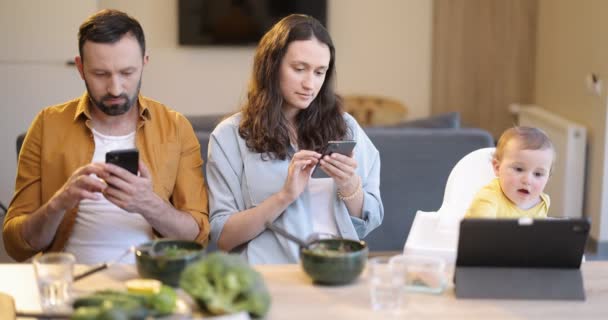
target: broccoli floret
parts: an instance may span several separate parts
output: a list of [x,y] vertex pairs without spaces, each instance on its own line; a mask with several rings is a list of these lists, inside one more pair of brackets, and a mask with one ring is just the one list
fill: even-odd
[[247,262],[237,255],[218,252],[214,252],[198,262],[187,267],[182,274],[180,280],[180,287],[194,298],[200,307],[216,315],[246,311],[255,317],[263,317],[270,308],[270,296],[261,275],[250,267]]
[[152,308],[159,315],[166,315],[171,314],[174,310],[176,306],[177,296],[176,292],[170,287],[163,285],[159,293],[151,295],[149,298],[148,303]]

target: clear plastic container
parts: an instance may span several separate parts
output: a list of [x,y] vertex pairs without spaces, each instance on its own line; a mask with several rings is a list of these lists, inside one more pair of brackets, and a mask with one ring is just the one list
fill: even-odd
[[442,258],[430,256],[414,255],[398,255],[391,258],[390,263],[404,265],[406,270],[405,281],[405,287],[408,292],[417,292],[439,294],[443,292],[447,285],[447,278],[446,263]]

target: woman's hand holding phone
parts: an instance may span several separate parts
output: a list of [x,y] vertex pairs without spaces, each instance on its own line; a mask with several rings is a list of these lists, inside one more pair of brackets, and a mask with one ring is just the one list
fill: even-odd
[[351,156],[356,142],[352,140],[346,140],[342,141],[330,141],[323,155],[313,151],[306,150],[302,150],[294,154],[289,166],[288,176],[283,189],[291,201],[295,200],[303,191],[306,187],[310,178],[323,178],[321,177],[333,178],[339,190],[347,194],[349,190],[357,188],[358,182],[355,170],[357,166],[356,160]]
[[328,156],[324,156],[320,161],[320,165],[323,169],[332,178],[333,178],[339,190],[346,194],[350,194],[350,189],[354,189],[358,186],[358,182],[356,175],[357,162],[353,157],[337,153],[334,153]]
[[356,161],[352,156],[353,150],[357,142],[353,140],[344,140],[342,141],[329,141],[323,156],[314,171],[312,175],[313,178],[334,178],[338,184],[342,180],[344,180],[346,175],[352,175],[357,166]]
[[310,178],[312,172],[322,155],[314,151],[306,150],[302,150],[295,153],[289,165],[287,179],[284,185],[283,190],[287,195],[291,201],[294,201],[303,191],[306,187]]

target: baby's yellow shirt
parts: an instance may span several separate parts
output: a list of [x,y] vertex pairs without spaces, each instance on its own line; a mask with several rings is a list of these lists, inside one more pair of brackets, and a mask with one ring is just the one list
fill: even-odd
[[482,188],[476,195],[471,205],[465,214],[465,218],[519,218],[523,217],[536,218],[546,218],[550,203],[550,198],[546,193],[540,193],[541,201],[533,207],[527,210],[520,209],[510,200],[506,197],[501,188],[497,177],[492,182]]

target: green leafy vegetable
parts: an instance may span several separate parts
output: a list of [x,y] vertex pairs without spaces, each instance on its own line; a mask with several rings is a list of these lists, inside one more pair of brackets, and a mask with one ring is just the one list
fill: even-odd
[[182,274],[180,280],[180,287],[194,298],[200,307],[216,315],[226,314],[246,311],[255,317],[262,317],[268,312],[270,305],[270,296],[261,275],[250,267],[247,262],[237,255],[218,252],[214,252],[202,260],[187,267]]
[[189,249],[181,248],[176,245],[173,245],[162,248],[160,253],[156,254],[166,258],[171,259],[179,258],[187,256],[195,252],[198,252],[198,250],[193,250]]
[[110,290],[97,291],[91,295],[76,299],[73,304],[74,312],[70,318],[74,320],[100,320],[111,319],[116,320],[125,319],[134,320],[171,314],[175,309],[177,298],[175,291],[171,287],[163,286],[158,294],[141,294]]

